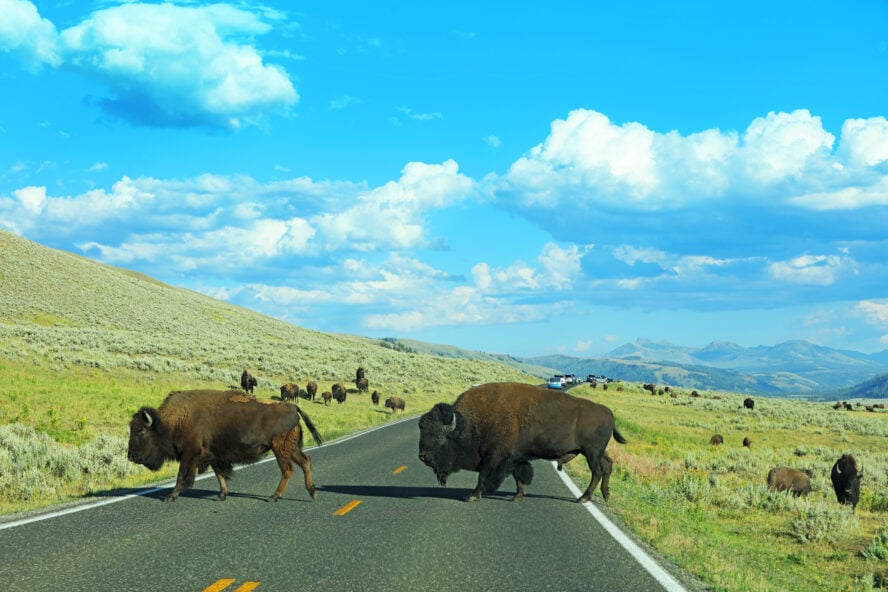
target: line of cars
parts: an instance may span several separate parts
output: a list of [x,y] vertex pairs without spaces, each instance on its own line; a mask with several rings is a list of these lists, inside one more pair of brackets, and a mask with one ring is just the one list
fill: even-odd
[[[549,389],[559,389],[568,388],[577,384],[581,384],[583,380],[573,374],[557,374],[547,380],[547,385]],[[606,384],[615,380],[602,376],[598,376],[590,373],[584,381],[589,383]]]

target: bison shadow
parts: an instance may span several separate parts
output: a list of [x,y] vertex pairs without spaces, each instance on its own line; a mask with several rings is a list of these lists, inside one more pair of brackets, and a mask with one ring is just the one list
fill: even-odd
[[[84,495],[85,498],[111,498],[133,496],[138,496],[163,502],[173,488],[172,484],[165,486],[161,486],[130,488],[121,488],[91,492]],[[210,501],[218,501],[218,488],[209,488],[205,489],[193,487],[183,491],[178,498],[202,499]],[[251,499],[268,502],[268,495],[253,493],[240,492],[229,490],[226,501],[235,498]],[[282,496],[278,501],[313,502],[309,497],[299,498],[297,493],[297,497]]]
[[[361,485],[317,485],[318,492],[324,492],[337,493],[357,497],[376,497],[406,499],[441,499],[464,503],[473,489],[453,487],[391,486]],[[483,500],[512,502],[514,491],[504,490],[499,490],[493,493],[484,495]],[[574,498],[570,497],[534,494],[529,492],[525,496],[525,500],[531,498],[546,499],[575,502]]]

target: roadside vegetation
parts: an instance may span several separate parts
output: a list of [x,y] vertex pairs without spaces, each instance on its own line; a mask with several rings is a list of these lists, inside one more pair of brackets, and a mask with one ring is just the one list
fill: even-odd
[[[736,591],[839,590],[858,591],[888,588],[888,446],[888,412],[868,413],[861,407],[855,411],[834,410],[830,404],[755,397],[755,410],[743,408],[744,394],[706,393],[691,398],[689,390],[675,389],[676,397],[651,395],[637,384],[610,385],[607,391],[584,386],[571,390],[574,395],[588,397],[615,410],[617,426],[629,442],[623,446],[612,441],[608,450],[614,461],[608,510],[665,556],[701,578],[715,590]],[[844,453],[852,453],[863,466],[861,498],[855,512],[837,503],[830,478],[831,465]],[[812,470],[812,493],[797,499],[788,492],[770,492],[766,485],[767,472],[776,465]],[[591,476],[581,457],[564,468],[584,488]],[[712,434],[723,434],[724,445],[709,445]],[[749,448],[741,445],[745,436],[752,440]]]

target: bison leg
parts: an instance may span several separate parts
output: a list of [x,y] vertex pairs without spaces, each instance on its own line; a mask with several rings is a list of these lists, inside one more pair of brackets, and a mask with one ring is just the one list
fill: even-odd
[[599,464],[602,470],[602,477],[600,489],[604,500],[607,501],[609,497],[609,482],[613,464],[612,460],[608,455],[606,451],[602,456]]
[[316,489],[313,483],[310,457],[301,451],[301,429],[298,425],[286,433],[277,435],[272,439],[272,448],[281,471],[281,479],[276,490],[268,501],[276,501],[283,495],[294,470],[294,463],[300,466],[304,474],[306,489],[313,499],[317,499]]
[[180,462],[176,483],[172,491],[163,501],[169,502],[174,501],[180,495],[182,491],[192,486],[194,483],[198,467],[198,456],[183,456]]
[[495,492],[502,483],[508,473],[512,471],[507,460],[501,456],[488,456],[483,459],[479,465],[478,471],[479,475],[476,487],[469,496],[466,501],[472,502],[479,501],[485,492],[490,493]]
[[533,476],[533,469],[531,464],[525,461],[517,464],[514,469],[512,474],[515,479],[517,490],[515,496],[513,497],[513,501],[521,501],[525,496],[525,487],[531,483]]
[[[586,457],[588,465],[592,474],[592,477],[589,485],[585,491],[577,501],[581,503],[590,501],[590,500],[595,489],[603,478],[602,459],[603,452],[596,455],[593,453],[588,453],[584,451],[584,456]],[[608,496],[609,494],[609,485],[608,487]]]
[[231,463],[215,462],[211,464],[220,486],[220,492],[218,496],[218,500],[223,501],[227,498],[228,491],[227,482],[232,476],[232,467]]

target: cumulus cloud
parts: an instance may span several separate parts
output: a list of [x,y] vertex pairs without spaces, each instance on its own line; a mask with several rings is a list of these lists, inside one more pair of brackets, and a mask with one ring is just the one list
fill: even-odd
[[857,273],[857,264],[852,258],[841,255],[805,255],[786,261],[771,262],[768,269],[771,276],[775,279],[791,283],[826,286],[832,285],[844,275]]
[[110,114],[138,124],[173,127],[205,126],[235,128],[268,114],[285,112],[298,101],[298,95],[284,68],[264,62],[252,39],[269,31],[270,27],[258,14],[223,4],[198,7],[167,4],[124,4],[96,11],[80,23],[58,32],[52,23],[41,17],[33,4],[24,0],[0,0],[0,6],[13,16],[0,22],[0,49],[14,52],[30,70],[45,65],[68,68],[101,80],[107,85],[110,95],[98,101],[99,106]]
[[414,162],[405,166],[399,179],[362,193],[342,204],[342,211],[332,211],[316,216],[313,220],[324,242],[332,248],[339,248],[347,245],[358,250],[371,250],[381,248],[401,249],[428,245],[428,238],[425,233],[425,216],[432,209],[443,208],[461,201],[471,195],[474,189],[474,181],[459,173],[457,162],[449,160],[439,165]]
[[[599,112],[579,109],[552,123],[549,136],[515,162],[506,174],[494,180],[489,190],[504,203],[515,203],[527,209],[552,209],[568,206],[631,213],[674,211],[696,207],[718,208],[732,205],[772,207],[781,203],[814,208],[833,195],[839,207],[852,208],[884,203],[885,170],[877,168],[888,159],[888,124],[884,118],[849,120],[844,124],[837,149],[834,135],[824,130],[821,119],[803,108],[789,113],[772,113],[752,121],[743,133],[711,129],[683,136],[676,132],[658,133],[635,121],[618,125]],[[854,199],[842,198],[842,192],[854,190]]]

